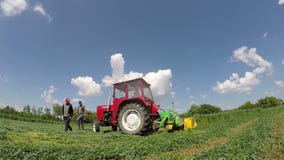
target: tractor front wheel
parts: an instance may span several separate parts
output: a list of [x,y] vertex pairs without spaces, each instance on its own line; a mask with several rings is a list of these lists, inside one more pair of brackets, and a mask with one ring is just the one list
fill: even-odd
[[127,134],[140,134],[144,131],[147,130],[150,122],[150,118],[149,113],[144,106],[141,105],[136,103],[131,103],[122,107],[122,108],[119,114],[118,120],[119,126],[122,131],[123,132]]

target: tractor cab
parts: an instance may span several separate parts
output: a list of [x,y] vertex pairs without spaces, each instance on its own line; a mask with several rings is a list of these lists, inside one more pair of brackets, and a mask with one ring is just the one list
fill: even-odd
[[141,101],[142,103],[153,104],[154,102],[152,94],[150,87],[150,85],[141,78],[137,79],[136,79],[129,81],[117,83],[112,86],[114,86],[113,97],[114,102],[113,104],[119,103],[125,101],[125,102],[130,101],[134,101],[132,100],[137,99],[137,101]]

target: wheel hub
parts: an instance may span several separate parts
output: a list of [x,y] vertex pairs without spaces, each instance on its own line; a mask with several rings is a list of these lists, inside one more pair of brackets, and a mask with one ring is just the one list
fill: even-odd
[[131,114],[127,116],[126,123],[131,126],[135,126],[138,122],[139,124],[139,117],[135,114]]
[[141,123],[141,117],[139,113],[136,110],[132,109],[134,110],[129,110],[123,114],[122,121],[122,125],[123,123],[124,128],[130,131],[132,131],[136,130],[140,127]]

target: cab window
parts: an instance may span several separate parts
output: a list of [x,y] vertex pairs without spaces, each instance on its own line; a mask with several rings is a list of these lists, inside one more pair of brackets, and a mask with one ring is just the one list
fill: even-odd
[[126,89],[126,85],[124,84],[120,84],[122,85],[116,86],[115,91],[115,97],[118,98],[122,98],[126,96],[126,91],[125,93]]

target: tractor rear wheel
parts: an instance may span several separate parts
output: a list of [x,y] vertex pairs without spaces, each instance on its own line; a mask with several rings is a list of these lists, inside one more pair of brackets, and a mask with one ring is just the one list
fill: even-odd
[[127,134],[141,134],[144,132],[148,131],[149,129],[150,120],[149,111],[147,111],[145,107],[137,103],[131,103],[122,107],[118,117],[118,121],[119,127],[122,131],[123,132]]
[[100,132],[100,125],[98,120],[96,119],[95,119],[92,125],[93,132],[95,133]]

